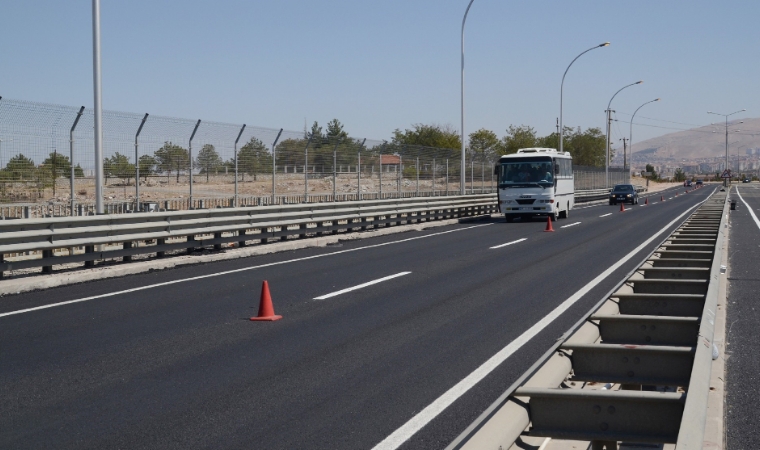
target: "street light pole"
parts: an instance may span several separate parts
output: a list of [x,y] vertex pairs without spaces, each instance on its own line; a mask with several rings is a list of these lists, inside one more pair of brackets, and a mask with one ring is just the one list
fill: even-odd
[[100,0],[92,0],[92,7],[93,31],[93,76],[94,98],[94,142],[95,176],[95,204],[96,214],[100,215],[104,213],[103,204],[103,153],[102,146],[103,142],[102,121],[101,51],[100,38]]
[[606,145],[605,168],[605,187],[609,189],[609,171],[610,149],[610,139],[609,141],[611,119],[610,110],[612,101],[618,93],[627,88],[631,86],[636,85],[643,83],[643,81],[641,80],[636,82],[632,83],[621,88],[613,95],[608,104],[606,111],[607,120],[606,127]]
[[461,34],[461,155],[460,178],[460,195],[465,195],[465,163],[466,165],[465,157],[466,150],[465,141],[464,114],[464,32],[466,19],[471,6],[474,0],[470,0],[465,12],[462,23]]
[[[729,165],[728,142],[728,117],[735,114],[746,111],[746,109],[741,109],[743,110],[736,111],[729,114],[722,114],[709,111],[706,113],[722,116],[724,116],[725,120],[725,139],[726,157],[725,170],[729,170]],[[724,181],[724,186],[727,186],[729,181]]]
[[572,65],[579,57],[588,52],[592,50],[597,48],[609,46],[610,42],[606,42],[595,46],[586,50],[575,57],[567,67],[563,75],[561,85],[560,105],[559,126],[559,150],[561,154],[563,151],[563,137],[564,133],[563,128],[563,88],[565,77],[569,69]]
[[[629,131],[629,147],[631,150],[631,160],[632,158],[633,143],[632,138],[632,127],[634,118],[639,109],[640,109],[647,104],[655,102],[660,101],[660,98],[658,98],[653,100],[646,102],[637,108],[631,117]],[[624,156],[624,162],[625,160],[625,154]],[[624,163],[624,169],[625,167],[625,161]],[[629,173],[630,175],[630,170]]]

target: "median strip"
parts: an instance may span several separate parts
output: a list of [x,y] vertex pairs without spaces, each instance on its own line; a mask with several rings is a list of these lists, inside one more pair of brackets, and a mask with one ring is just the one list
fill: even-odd
[[317,297],[314,298],[314,300],[323,300],[340,295],[342,294],[360,289],[399,277],[412,273],[407,271],[388,276],[368,282],[348,288],[344,289]]

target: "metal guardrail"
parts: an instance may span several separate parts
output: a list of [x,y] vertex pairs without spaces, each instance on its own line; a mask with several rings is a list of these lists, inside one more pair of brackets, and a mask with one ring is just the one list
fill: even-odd
[[[304,238],[309,235],[334,234],[342,230],[366,230],[367,228],[488,214],[496,210],[495,194],[478,195],[310,204],[267,206],[251,208],[227,208],[147,213],[0,221],[0,273],[11,270],[42,267],[44,272],[52,272],[52,265],[85,262],[85,266],[92,266],[96,260],[122,257],[128,262],[134,255],[155,253],[162,258],[167,251],[184,250],[191,252],[197,248],[213,245],[215,249],[221,249],[223,244],[237,242],[239,246],[245,246],[248,241],[286,240],[290,237]],[[34,256],[30,259],[25,253],[41,251],[42,258]]]
[[[575,198],[575,203],[580,203],[593,201],[604,200],[608,199],[609,194],[612,189],[596,189],[594,190],[590,190],[576,191]],[[646,187],[637,185],[635,185],[635,188],[638,193],[646,192]]]
[[725,192],[717,192],[704,203],[607,297],[569,331],[446,449],[527,448],[520,440],[532,437],[589,441],[593,450],[618,449],[618,444],[675,444],[676,450],[701,449],[703,444],[711,366],[716,349],[713,344],[714,321],[717,304],[725,218],[728,208]]

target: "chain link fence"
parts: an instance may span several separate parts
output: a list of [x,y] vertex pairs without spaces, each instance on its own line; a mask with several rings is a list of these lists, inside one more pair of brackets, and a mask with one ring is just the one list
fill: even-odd
[[[460,185],[460,150],[394,144],[386,141],[350,137],[343,133],[335,136],[224,123],[103,110],[104,204],[107,213],[165,209],[169,210],[427,196],[459,195]],[[86,215],[93,213],[95,201],[94,112],[89,109],[0,98],[0,213],[2,217]],[[497,190],[492,161],[468,153],[465,168],[465,193],[489,193]],[[576,189],[604,188],[604,180],[598,177],[598,168],[576,172]]]

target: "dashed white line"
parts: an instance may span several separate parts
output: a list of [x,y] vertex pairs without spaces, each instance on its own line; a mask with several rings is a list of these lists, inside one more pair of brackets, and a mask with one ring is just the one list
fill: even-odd
[[291,263],[296,262],[309,260],[385,246],[436,236],[493,225],[489,223],[450,230],[388,242],[360,247],[328,253],[258,265],[181,279],[149,285],[98,295],[66,301],[19,310],[4,313],[0,313],[0,318],[8,316],[21,314],[56,307],[110,297],[160,287],[186,282],[214,277]]
[[349,292],[360,289],[389,280],[406,275],[412,273],[407,271],[388,276],[378,279],[374,280],[351,287],[337,291],[314,298],[314,300],[323,300],[343,294]]
[[489,248],[492,249],[496,249],[504,247],[511,245],[527,240],[527,238],[523,238],[518,240],[517,240],[503,244],[491,247]]
[[577,222],[575,223],[570,224],[566,225],[565,225],[559,228],[565,228],[575,226],[581,224],[581,222]]
[[599,216],[600,218],[603,217],[611,216],[614,213],[609,213]]

